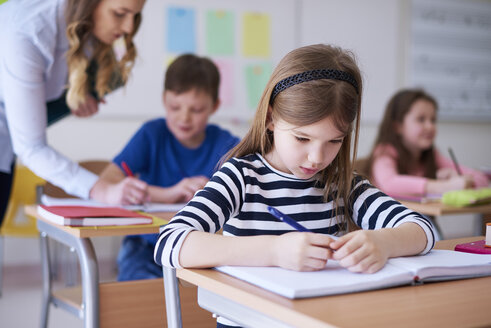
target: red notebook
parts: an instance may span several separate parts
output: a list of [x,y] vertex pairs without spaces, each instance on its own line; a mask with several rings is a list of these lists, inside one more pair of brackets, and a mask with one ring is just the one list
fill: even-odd
[[125,209],[116,207],[100,207],[78,206],[52,206],[38,205],[38,212],[40,216],[47,220],[60,225],[71,226],[101,226],[124,225],[128,225],[151,224],[153,221],[151,217]]
[[491,254],[491,247],[486,247],[485,244],[485,240],[480,240],[478,241],[460,244],[456,245],[455,250],[456,251],[471,253],[484,254]]

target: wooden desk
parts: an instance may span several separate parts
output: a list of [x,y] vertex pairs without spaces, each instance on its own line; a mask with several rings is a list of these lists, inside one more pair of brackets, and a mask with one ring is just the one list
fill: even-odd
[[491,204],[481,205],[476,206],[458,207],[451,206],[443,204],[439,201],[425,203],[415,202],[411,201],[399,200],[402,204],[411,209],[422,214],[427,215],[437,216],[455,214],[473,214],[471,213],[480,214],[491,214]]
[[[99,284],[100,296],[100,326],[103,328],[118,328],[122,327],[127,328],[161,328],[166,327],[166,314],[165,309],[164,286],[161,278],[118,282],[107,282]],[[193,285],[182,286],[181,291],[180,300],[183,307],[183,327],[204,328],[216,328],[216,321],[209,312],[199,307],[197,300],[197,287]],[[72,301],[74,306],[80,305],[82,300],[82,290],[80,286],[65,289],[53,293],[57,296]]]
[[[76,315],[84,320],[84,327],[99,327],[100,322],[99,303],[99,277],[97,259],[90,237],[132,235],[154,233],[158,233],[159,227],[167,222],[172,217],[174,213],[153,213],[161,218],[154,218],[154,222],[149,225],[115,226],[99,227],[70,227],[57,225],[40,217],[37,213],[36,206],[27,206],[25,210],[27,215],[37,218],[37,226],[40,233],[41,249],[41,259],[43,278],[43,298],[41,316],[41,327],[47,327],[49,308],[51,303]],[[53,292],[52,286],[48,245],[48,237],[68,246],[76,251],[79,259],[82,282],[82,299],[78,304],[65,294]]]
[[[303,299],[291,300],[211,269],[179,269],[176,276],[198,286],[198,301],[203,308],[246,325],[256,327],[381,327],[436,327],[491,326],[491,312],[489,308],[491,301],[491,277],[423,284],[419,286],[408,286],[350,294]],[[437,242],[437,249],[452,249],[458,243],[482,239],[482,236]],[[170,318],[169,305],[167,305],[168,320],[178,321],[180,318]],[[166,281],[166,294],[168,285]]]

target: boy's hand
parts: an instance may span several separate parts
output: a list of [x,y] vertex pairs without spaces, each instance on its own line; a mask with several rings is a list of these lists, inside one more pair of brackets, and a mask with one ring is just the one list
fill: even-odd
[[328,246],[333,240],[328,236],[323,234],[300,232],[291,232],[278,236],[275,241],[273,251],[274,261],[275,265],[287,269],[299,271],[315,271],[323,269],[326,265],[328,259],[332,257],[332,252]]
[[126,177],[125,179],[118,183],[114,187],[114,192],[107,193],[109,194],[107,195],[113,197],[114,201],[118,202],[124,205],[131,205],[142,204],[149,201],[148,187],[147,183],[134,177]]
[[149,201],[148,186],[145,182],[133,177],[127,177],[117,183],[113,183],[100,179],[96,183],[92,189],[90,194],[90,198],[106,203],[114,205],[129,205],[142,204]]
[[353,272],[372,273],[376,272],[382,268],[389,258],[391,245],[386,242],[379,230],[357,230],[341,237],[328,245],[334,250],[332,258],[338,261],[340,265]]
[[175,196],[174,202],[177,203],[184,202],[188,202],[194,195],[197,191],[202,189],[208,181],[208,178],[204,176],[197,176],[195,177],[185,178],[178,183],[172,187],[173,193],[174,198]]

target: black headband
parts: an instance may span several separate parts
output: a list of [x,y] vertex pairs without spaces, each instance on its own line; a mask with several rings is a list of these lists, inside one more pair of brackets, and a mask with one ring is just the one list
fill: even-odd
[[312,70],[293,75],[282,80],[277,83],[274,88],[271,95],[270,104],[279,93],[288,88],[294,85],[314,80],[325,79],[332,79],[344,81],[350,83],[355,89],[357,94],[359,93],[358,84],[352,75],[346,72],[338,70],[330,69],[315,69],[317,70]]

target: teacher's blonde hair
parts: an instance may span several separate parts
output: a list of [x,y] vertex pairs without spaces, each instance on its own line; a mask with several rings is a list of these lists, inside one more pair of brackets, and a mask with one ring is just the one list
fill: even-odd
[[[84,102],[89,92],[89,81],[87,71],[89,65],[90,59],[94,59],[97,66],[97,73],[95,79],[95,91],[98,98],[101,98],[112,90],[119,81],[125,84],[128,78],[134,63],[137,53],[136,48],[133,42],[133,38],[137,31],[141,21],[141,13],[135,15],[134,28],[132,33],[125,35],[124,39],[126,47],[126,52],[119,62],[117,61],[112,46],[101,42],[92,36],[93,23],[92,16],[94,11],[100,0],[68,0],[66,5],[65,16],[67,26],[66,31],[69,47],[66,56],[68,68],[68,90],[66,98],[67,103],[70,108],[75,109]],[[87,45],[91,45],[91,58],[87,58]]]

